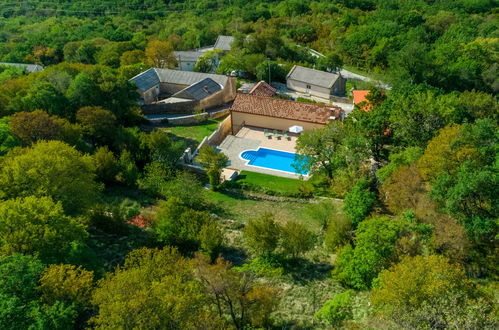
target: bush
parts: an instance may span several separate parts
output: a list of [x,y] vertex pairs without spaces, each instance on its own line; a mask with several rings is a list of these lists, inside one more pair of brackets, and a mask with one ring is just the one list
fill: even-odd
[[252,221],[251,219],[244,230],[244,236],[249,247],[252,250],[259,255],[269,255],[277,248],[280,234],[280,226],[275,222],[273,214],[269,213],[265,213],[259,218]]
[[376,198],[375,193],[370,191],[369,182],[365,179],[360,179],[357,183],[349,193],[345,196],[343,208],[345,212],[354,225],[356,225],[363,220],[370,212],[374,204]]
[[322,321],[326,323],[330,326],[337,328],[342,326],[342,323],[346,320],[352,319],[353,315],[352,306],[352,299],[354,298],[355,294],[353,290],[348,290],[344,292],[336,295],[330,300],[324,304],[324,306],[313,316],[317,319]]

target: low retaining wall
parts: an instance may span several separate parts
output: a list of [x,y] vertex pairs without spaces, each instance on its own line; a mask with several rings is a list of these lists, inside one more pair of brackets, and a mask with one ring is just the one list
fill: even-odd
[[199,114],[192,115],[191,114],[184,116],[169,118],[162,118],[148,119],[149,122],[155,125],[162,125],[168,122],[168,125],[179,126],[188,125],[202,122],[210,118],[217,119],[225,116],[230,113],[230,109],[225,109],[215,112],[206,112]]

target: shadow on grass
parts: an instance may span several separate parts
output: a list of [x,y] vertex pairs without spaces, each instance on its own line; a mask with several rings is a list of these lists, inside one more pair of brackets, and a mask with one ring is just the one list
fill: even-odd
[[294,282],[304,285],[312,281],[321,281],[326,279],[330,277],[331,275],[332,266],[328,264],[318,263],[314,263],[304,258],[296,258],[292,259],[285,259],[281,260],[285,275],[290,275]]
[[222,257],[226,260],[230,261],[233,265],[233,266],[238,267],[242,266],[248,259],[248,256],[245,250],[241,248],[232,246],[228,246],[223,249],[222,253]]

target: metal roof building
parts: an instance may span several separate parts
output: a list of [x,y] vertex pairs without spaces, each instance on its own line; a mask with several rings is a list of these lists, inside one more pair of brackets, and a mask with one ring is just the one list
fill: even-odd
[[231,50],[231,44],[233,43],[234,39],[235,38],[231,36],[227,36],[220,35],[217,39],[213,48],[216,50],[220,50],[227,51]]
[[206,78],[193,84],[174,94],[172,97],[179,98],[197,100],[201,100],[205,98],[222,90],[222,86],[210,78]]
[[228,77],[224,75],[211,74],[205,73],[175,70],[169,69],[152,68],[130,79],[130,81],[134,82],[139,90],[146,91],[162,83],[166,83],[189,86],[204,79],[209,78],[223,87],[227,84]]
[[327,88],[331,88],[340,77],[340,74],[331,73],[295,65],[287,75],[287,79],[290,79],[317,86]]
[[27,72],[31,73],[34,72],[39,72],[44,70],[43,66],[36,64],[32,64],[16,63],[0,62],[0,66],[8,66],[25,67]]

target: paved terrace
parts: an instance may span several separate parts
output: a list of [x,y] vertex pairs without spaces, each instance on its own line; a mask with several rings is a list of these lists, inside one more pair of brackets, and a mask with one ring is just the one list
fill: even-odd
[[263,129],[248,127],[244,127],[234,136],[230,135],[221,143],[219,147],[229,158],[229,165],[226,167],[261,173],[297,179],[301,175],[282,172],[269,169],[260,168],[246,165],[247,161],[240,158],[239,156],[243,151],[250,150],[255,150],[261,147],[295,153],[295,149],[297,136],[288,133],[289,140],[283,138],[285,137],[275,138],[272,133],[272,138],[265,137]]

